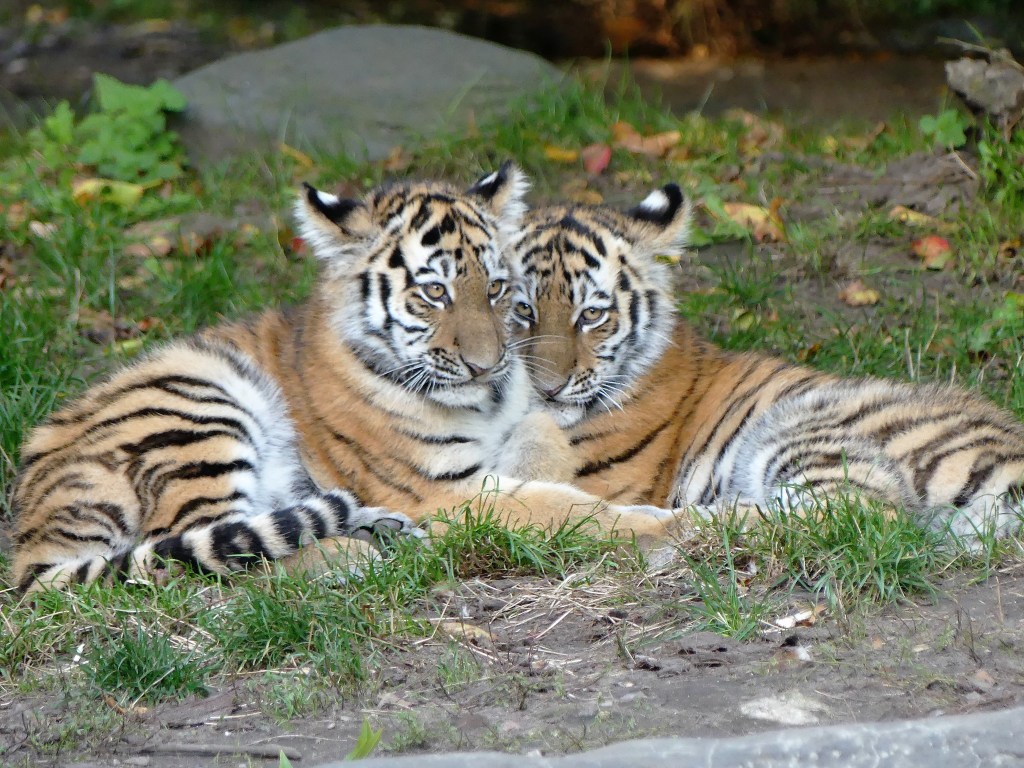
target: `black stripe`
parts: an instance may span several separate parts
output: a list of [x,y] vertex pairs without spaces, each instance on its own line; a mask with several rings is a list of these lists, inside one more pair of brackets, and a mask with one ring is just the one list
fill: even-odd
[[914,487],[919,496],[924,497],[926,488],[940,463],[949,457],[961,452],[986,445],[991,445],[991,438],[983,437],[968,442],[950,449],[932,454],[928,462],[919,467],[910,466],[914,474]]
[[230,494],[219,497],[196,497],[181,505],[175,514],[167,530],[174,530],[186,516],[201,507],[214,504],[232,502],[240,500],[251,502],[250,498],[247,494],[240,490],[236,490]]
[[151,434],[134,443],[125,443],[120,445],[119,449],[133,456],[159,449],[170,447],[180,447],[197,443],[216,437],[225,436],[238,439],[233,431],[223,430],[214,430],[202,432],[182,429],[172,429]]
[[328,431],[333,439],[347,446],[366,471],[378,481],[385,486],[409,495],[418,503],[424,500],[422,496],[409,486],[397,482],[393,476],[388,476],[379,471],[373,464],[379,462],[379,457],[369,456],[374,463],[368,460],[365,450],[357,443],[347,436],[335,430],[328,427]]
[[170,408],[146,407],[100,421],[92,425],[82,433],[82,437],[91,436],[105,428],[144,418],[166,416],[179,418],[190,423],[201,425],[220,425],[232,428],[238,431],[238,437],[251,445],[252,441],[248,431],[241,421],[230,417],[212,416],[204,416]]
[[436,475],[427,474],[421,470],[420,474],[432,480],[436,481],[447,482],[465,480],[481,470],[482,465],[478,463],[461,470],[453,470],[449,472]]
[[674,419],[670,419],[659,424],[656,428],[645,435],[636,443],[628,449],[614,456],[586,464],[576,472],[576,477],[585,477],[607,469],[613,465],[627,461],[637,455],[649,445]]
[[157,499],[162,495],[167,485],[176,480],[191,480],[212,478],[239,472],[254,472],[255,468],[249,461],[241,459],[230,462],[211,462],[203,461],[191,462],[179,465],[173,470],[165,473],[155,480],[147,490]]
[[442,445],[465,444],[477,442],[473,438],[457,435],[440,436],[436,435],[423,435],[402,430],[398,430],[402,435],[422,443],[434,445]]
[[954,506],[960,508],[969,504],[981,485],[991,476],[999,464],[997,461],[992,460],[992,457],[988,457],[990,461],[985,465],[980,466],[975,465],[972,469],[966,482],[952,502]]

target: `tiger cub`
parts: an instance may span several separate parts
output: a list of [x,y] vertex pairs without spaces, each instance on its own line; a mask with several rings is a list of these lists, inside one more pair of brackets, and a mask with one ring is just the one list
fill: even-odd
[[[288,557],[311,539],[371,534],[386,528],[414,534],[413,522],[479,494],[487,474],[498,474],[510,520],[557,524],[578,510],[596,509],[601,501],[570,487],[507,478],[539,469],[537,454],[572,456],[562,432],[535,415],[524,421],[533,397],[527,372],[510,348],[512,271],[502,248],[521,224],[527,180],[508,163],[463,193],[441,183],[403,183],[377,188],[360,200],[344,200],[308,187],[295,206],[301,233],[320,261],[321,275],[309,300],[288,312],[267,311],[246,323],[228,324],[162,347],[50,417],[27,438],[13,494],[15,516],[13,578],[23,591],[94,581],[111,570],[127,578],[144,578],[167,559],[201,570],[228,574],[258,560]],[[599,509],[599,522],[610,527],[620,513],[639,531],[668,525],[670,513],[642,507]]]
[[970,538],[983,528],[1004,535],[1019,525],[1024,491],[1024,426],[1008,412],[956,387],[871,379],[843,379],[760,354],[727,352],[700,338],[674,311],[667,265],[655,261],[655,255],[680,255],[687,241],[690,207],[677,186],[667,185],[624,214],[604,207],[553,207],[534,211],[511,248],[523,274],[514,307],[535,386],[578,452],[575,484],[620,505],[644,503],[671,508],[695,505],[706,513],[727,505],[807,505],[813,495],[845,487],[945,524],[957,535]]

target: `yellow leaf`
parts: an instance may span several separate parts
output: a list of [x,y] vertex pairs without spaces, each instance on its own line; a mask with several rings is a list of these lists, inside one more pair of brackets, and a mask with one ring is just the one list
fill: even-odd
[[314,162],[310,156],[291,146],[284,142],[280,142],[278,146],[280,152],[293,160],[304,168],[313,168]]
[[139,184],[110,179],[98,178],[81,178],[73,181],[72,186],[73,199],[78,205],[83,206],[87,203],[96,200],[103,202],[110,202],[123,208],[131,208],[136,205],[145,191],[145,187]]
[[485,643],[493,643],[494,640],[490,632],[480,627],[461,621],[446,620],[439,623],[438,628],[447,635],[453,639],[473,644],[478,646]]
[[909,226],[933,228],[938,231],[952,231],[956,226],[947,222],[942,222],[926,214],[921,213],[901,205],[896,205],[889,213],[889,219],[895,221],[901,222]]
[[546,145],[543,150],[545,158],[550,161],[555,162],[568,164],[576,162],[579,157],[579,151],[572,149],[567,149],[552,145]]
[[881,299],[880,294],[877,290],[866,287],[862,280],[854,280],[845,286],[839,293],[839,299],[849,306],[854,307],[868,306],[876,304]]
[[774,210],[751,204],[729,202],[722,205],[723,209],[730,220],[750,231],[757,242],[781,242],[785,241],[784,225],[777,212],[778,204],[773,204]]

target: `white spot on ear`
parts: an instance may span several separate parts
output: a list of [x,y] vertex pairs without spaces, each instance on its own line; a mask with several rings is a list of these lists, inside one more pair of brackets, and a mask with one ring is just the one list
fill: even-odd
[[479,181],[478,185],[482,187],[491,184],[496,180],[498,176],[498,172],[492,172],[492,173]]
[[640,208],[653,213],[660,213],[666,211],[670,202],[666,194],[661,190],[657,190],[650,193],[639,205]]
[[340,199],[335,195],[317,190],[316,194],[322,205],[328,207],[336,205],[340,202]]

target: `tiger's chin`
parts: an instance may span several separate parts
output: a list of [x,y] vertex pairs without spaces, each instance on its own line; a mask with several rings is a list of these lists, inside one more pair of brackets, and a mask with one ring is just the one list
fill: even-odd
[[581,405],[550,400],[546,400],[544,404],[545,411],[550,415],[559,427],[565,429],[573,427],[583,420],[587,414],[587,409]]
[[477,410],[484,409],[492,405],[500,395],[501,381],[502,377],[484,379],[472,379],[462,382],[444,382],[428,388],[423,392],[423,396],[444,407],[456,409],[468,408]]

